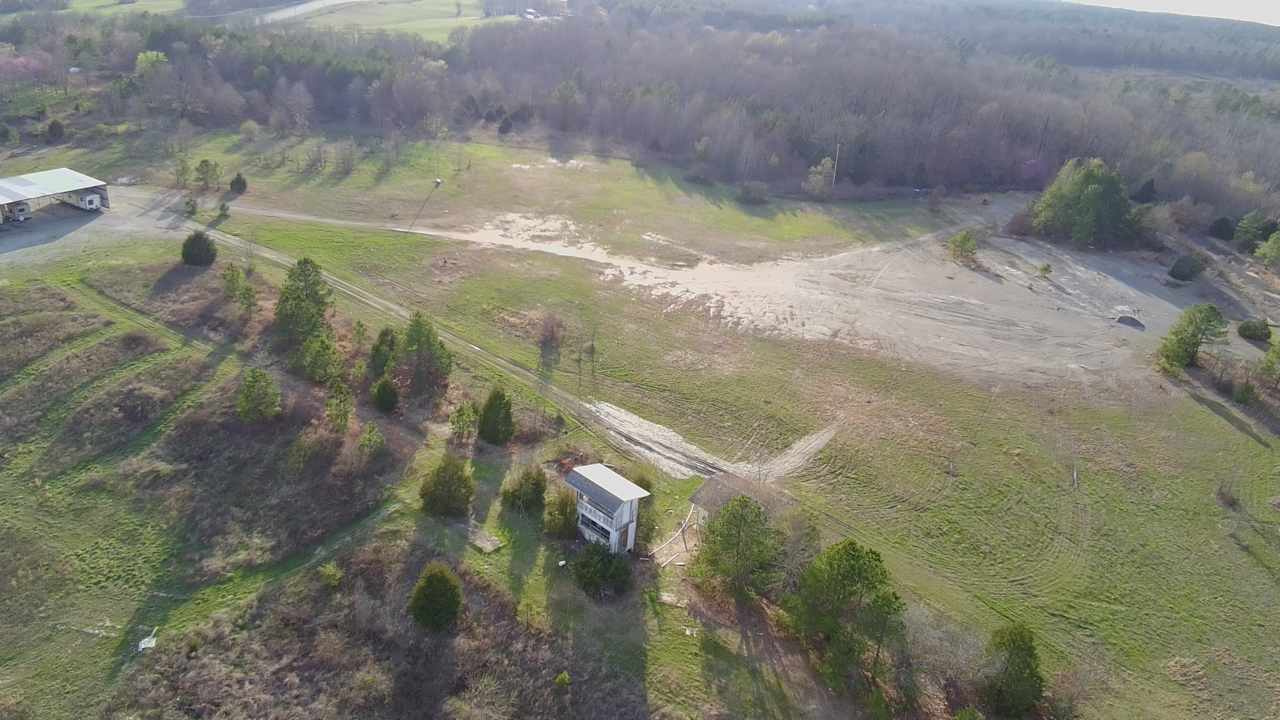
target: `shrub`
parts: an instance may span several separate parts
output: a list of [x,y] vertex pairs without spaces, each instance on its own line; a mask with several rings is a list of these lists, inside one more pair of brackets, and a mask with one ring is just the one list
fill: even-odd
[[477,426],[479,412],[477,407],[473,401],[465,401],[450,414],[451,437],[455,442],[462,443],[469,442],[474,436]]
[[1250,405],[1256,401],[1258,396],[1256,388],[1252,382],[1245,381],[1235,386],[1232,392],[1232,401],[1243,406]]
[[228,264],[221,275],[223,282],[224,292],[228,300],[235,300],[239,297],[245,282],[245,277],[243,272],[239,266],[232,264]]
[[198,206],[196,201],[193,197],[189,197],[184,200],[184,215],[188,217],[194,217],[198,211]]
[[419,493],[425,511],[432,514],[446,516],[461,516],[467,514],[474,492],[474,482],[465,460],[448,452],[440,461],[423,479]]
[[1208,232],[1211,237],[1228,242],[1234,240],[1235,228],[1235,223],[1231,218],[1225,217],[1219,217],[1211,223]]
[[409,607],[410,614],[419,625],[429,630],[436,631],[446,630],[455,624],[461,612],[463,599],[463,590],[461,581],[453,570],[445,563],[438,561],[431,561],[424,569],[412,592]]
[[1024,209],[1014,214],[1005,226],[1005,233],[1011,236],[1018,237],[1024,237],[1034,234],[1034,228],[1031,209]]
[[217,219],[220,220],[227,220],[230,216],[230,208],[227,202],[223,202],[219,204]]
[[765,183],[757,181],[748,181],[741,184],[738,189],[737,198],[740,203],[748,205],[763,205],[768,203],[768,188]]
[[546,507],[544,522],[544,529],[547,534],[560,539],[575,539],[578,533],[577,500],[575,492],[567,486],[560,484],[555,489]]
[[181,253],[182,259],[185,264],[195,266],[208,266],[213,264],[217,256],[217,248],[212,239],[204,231],[196,230],[189,235],[184,241]]
[[13,142],[16,137],[16,133],[13,128],[5,124],[0,124],[0,143],[8,143]]
[[1161,364],[1166,369],[1172,371],[1187,367],[1195,363],[1202,345],[1208,342],[1220,342],[1226,333],[1226,322],[1216,307],[1210,304],[1198,304],[1187,309],[1179,318],[1162,341],[1158,352]]
[[229,184],[230,191],[236,194],[242,194],[246,192],[248,186],[247,181],[241,173],[238,171]]
[[1271,336],[1271,331],[1268,323],[1262,319],[1247,319],[1239,324],[1237,329],[1240,336],[1245,339],[1257,341],[1268,341]]
[[948,241],[948,249],[951,256],[955,261],[964,264],[971,264],[975,262],[977,250],[977,238],[972,230],[965,230],[953,236]]
[[260,125],[252,119],[248,119],[241,123],[239,130],[242,141],[249,143],[255,142],[259,139],[261,132]]
[[1042,279],[1046,279],[1052,274],[1052,266],[1047,262],[1037,266],[1037,274]]
[[394,363],[398,347],[398,336],[394,328],[384,326],[379,332],[370,351],[370,358],[366,369],[371,377],[380,377],[386,374]]
[[341,584],[344,574],[339,565],[334,561],[330,561],[323,564],[317,568],[317,573],[324,584],[331,589],[337,589]]
[[997,669],[985,687],[985,695],[992,708],[1002,715],[1013,717],[1024,717],[1031,713],[1043,696],[1045,680],[1040,670],[1033,632],[1019,622],[998,629],[993,633],[989,648]]
[[281,411],[281,393],[275,381],[263,370],[256,368],[250,368],[245,373],[238,390],[236,404],[238,416],[246,422],[258,422],[275,418]]
[[966,707],[958,712],[954,717],[954,720],[985,720],[984,715],[976,709],[972,707]]
[[1149,179],[1130,197],[1133,202],[1141,204],[1146,204],[1154,202],[1158,196],[1154,179]]
[[564,690],[570,687],[571,683],[571,679],[569,673],[566,671],[562,671],[554,678],[554,683],[558,689]]
[[478,423],[478,433],[479,437],[490,444],[499,446],[504,445],[510,441],[514,434],[514,423],[510,401],[502,388],[497,387],[492,390],[487,398],[481,411]]
[[1202,259],[1195,255],[1187,254],[1177,258],[1168,272],[1169,276],[1180,281],[1190,281],[1199,275],[1204,269],[1204,263]]
[[508,477],[501,488],[501,499],[504,507],[526,512],[541,509],[544,503],[546,490],[546,476],[543,470],[536,465],[528,465],[515,474]]
[[325,418],[331,429],[339,435],[345,434],[349,425],[350,418],[354,408],[354,397],[348,385],[339,378],[334,378],[329,385],[329,393],[325,406]]
[[367,458],[373,457],[381,453],[385,448],[385,438],[378,427],[374,423],[370,422],[365,425],[358,442],[358,447],[361,453]]
[[626,592],[631,583],[631,570],[629,561],[625,556],[612,554],[607,547],[601,544],[589,543],[570,563],[575,580],[580,588],[589,596],[595,598],[602,598],[608,595],[619,595]]
[[1254,211],[1245,215],[1239,222],[1235,229],[1234,236],[1234,241],[1242,253],[1253,253],[1258,246],[1267,239],[1269,233],[1266,233],[1267,219],[1261,211]]
[[296,360],[298,366],[309,380],[319,383],[327,383],[341,374],[342,368],[341,358],[332,333],[326,329],[312,335],[304,342],[297,355]]
[[50,144],[54,144],[60,142],[64,139],[66,133],[64,124],[60,120],[52,119],[46,127],[45,134],[46,141]]
[[388,376],[382,376],[374,385],[372,389],[372,395],[375,407],[384,413],[391,413],[397,409],[399,401],[399,393],[393,381]]
[[1254,255],[1260,259],[1269,266],[1274,267],[1280,266],[1280,232],[1275,232],[1267,240],[1255,249]]
[[835,169],[833,160],[826,156],[816,165],[810,168],[807,177],[802,183],[802,190],[812,198],[819,200],[829,199],[831,195]]

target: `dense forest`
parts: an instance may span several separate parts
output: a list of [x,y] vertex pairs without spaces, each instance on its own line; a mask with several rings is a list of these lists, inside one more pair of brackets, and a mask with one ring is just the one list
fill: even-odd
[[1280,28],[1027,2],[875,2],[847,0],[811,7],[769,5],[609,0],[557,21],[504,23],[455,32],[445,45],[398,34],[296,28],[240,30],[195,20],[136,14],[88,23],[71,14],[32,15],[0,27],[0,87],[63,83],[70,66],[92,70],[102,79],[101,109],[150,122],[227,127],[251,118],[283,134],[332,124],[406,138],[491,124],[504,134],[535,125],[632,147],[684,164],[697,176],[728,182],[763,181],[778,190],[796,191],[811,167],[839,152],[838,177],[844,187],[863,185],[961,189],[1042,188],[1067,158],[1101,156],[1136,187],[1152,178],[1163,199],[1192,198],[1226,214],[1280,210],[1274,177],[1280,167],[1280,95],[1257,79],[1280,77]]

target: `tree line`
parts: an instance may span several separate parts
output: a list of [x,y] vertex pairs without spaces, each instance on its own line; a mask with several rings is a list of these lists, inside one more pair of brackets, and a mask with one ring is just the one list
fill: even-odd
[[[937,19],[909,28],[907,19],[920,19],[917,2],[893,12],[902,26],[864,24],[881,16],[847,12],[828,24],[764,33],[677,21],[679,14],[637,22],[630,11],[570,18],[554,23],[505,23],[456,32],[444,45],[405,34],[291,28],[247,31],[176,18],[139,14],[85,22],[72,15],[38,15],[1,26],[0,49],[0,84],[59,83],[73,65],[104,78],[99,112],[168,126],[179,120],[208,127],[236,126],[248,117],[278,133],[306,133],[319,124],[354,124],[401,137],[437,137],[443,129],[493,125],[511,132],[537,121],[557,131],[622,143],[687,165],[691,175],[793,191],[824,158],[837,158],[832,171],[838,183],[963,189],[1042,188],[1069,157],[1103,157],[1135,185],[1152,178],[1169,200],[1187,195],[1232,215],[1279,205],[1272,177],[1280,165],[1280,130],[1275,99],[1228,83],[1090,73],[1062,63],[1085,61],[1063,51],[1060,58],[1028,53],[1011,41],[976,41],[940,33]],[[1041,28],[1054,13],[1023,8],[1018,15],[1004,8],[1000,22]],[[1060,33],[1056,42],[1089,45],[1094,33]],[[1230,24],[1231,37],[1251,38],[1254,32]],[[1212,34],[1187,25],[1203,45]],[[955,33],[977,33],[970,21]]]

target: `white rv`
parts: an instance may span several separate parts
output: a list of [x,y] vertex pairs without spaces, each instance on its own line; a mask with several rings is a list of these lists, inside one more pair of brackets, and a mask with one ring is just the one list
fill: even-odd
[[62,202],[87,211],[99,211],[102,206],[102,198],[98,193],[91,191],[74,191],[56,195],[57,199]]
[[23,201],[19,201],[0,206],[0,222],[14,222],[18,223],[23,222],[31,217],[31,207],[29,202]]

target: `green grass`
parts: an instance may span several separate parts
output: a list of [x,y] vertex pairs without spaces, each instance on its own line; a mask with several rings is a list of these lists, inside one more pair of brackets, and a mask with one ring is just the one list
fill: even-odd
[[515,20],[511,18],[484,18],[481,3],[471,0],[460,3],[444,0],[378,0],[341,6],[307,16],[307,22],[315,26],[356,27],[417,34],[429,40],[444,42],[455,28],[476,26],[481,24]]
[[108,15],[129,12],[137,12],[168,13],[177,12],[183,8],[183,0],[141,0],[128,4],[123,4],[115,0],[72,0],[70,10],[76,12],[88,12]]
[[[1038,634],[1050,669],[1095,663],[1112,686],[1091,706],[1090,717],[1124,717],[1156,698],[1166,717],[1179,717],[1265,693],[1265,684],[1211,673],[1207,694],[1173,681],[1165,667],[1177,657],[1211,663],[1221,648],[1266,673],[1278,670],[1261,623],[1280,609],[1276,588],[1280,549],[1274,538],[1280,515],[1269,503],[1280,494],[1275,478],[1275,439],[1245,435],[1215,409],[1181,395],[1120,406],[1104,400],[1052,399],[1031,391],[993,393],[925,369],[868,358],[837,346],[744,336],[718,328],[695,313],[674,312],[603,282],[579,262],[554,256],[471,249],[447,242],[432,251],[455,258],[470,272],[442,284],[390,270],[397,283],[415,288],[399,298],[425,307],[442,324],[486,348],[534,368],[538,362],[535,324],[520,321],[550,310],[561,315],[579,341],[595,329],[597,369],[578,376],[571,343],[551,377],[566,389],[621,405],[729,457],[746,447],[772,452],[842,416],[844,429],[814,464],[788,485],[797,498],[820,515],[829,536],[853,535],[884,553],[900,587],[914,600],[934,606],[979,635],[1012,618],[1029,623]],[[535,554],[517,596],[524,612],[541,617],[549,584],[536,570],[547,563]],[[1215,498],[1219,482],[1231,482],[1243,510],[1224,509]],[[475,565],[503,578],[505,560],[475,557]],[[269,245],[291,243],[257,227],[257,239]],[[370,238],[375,258],[384,239]],[[417,251],[406,248],[411,268]]]

